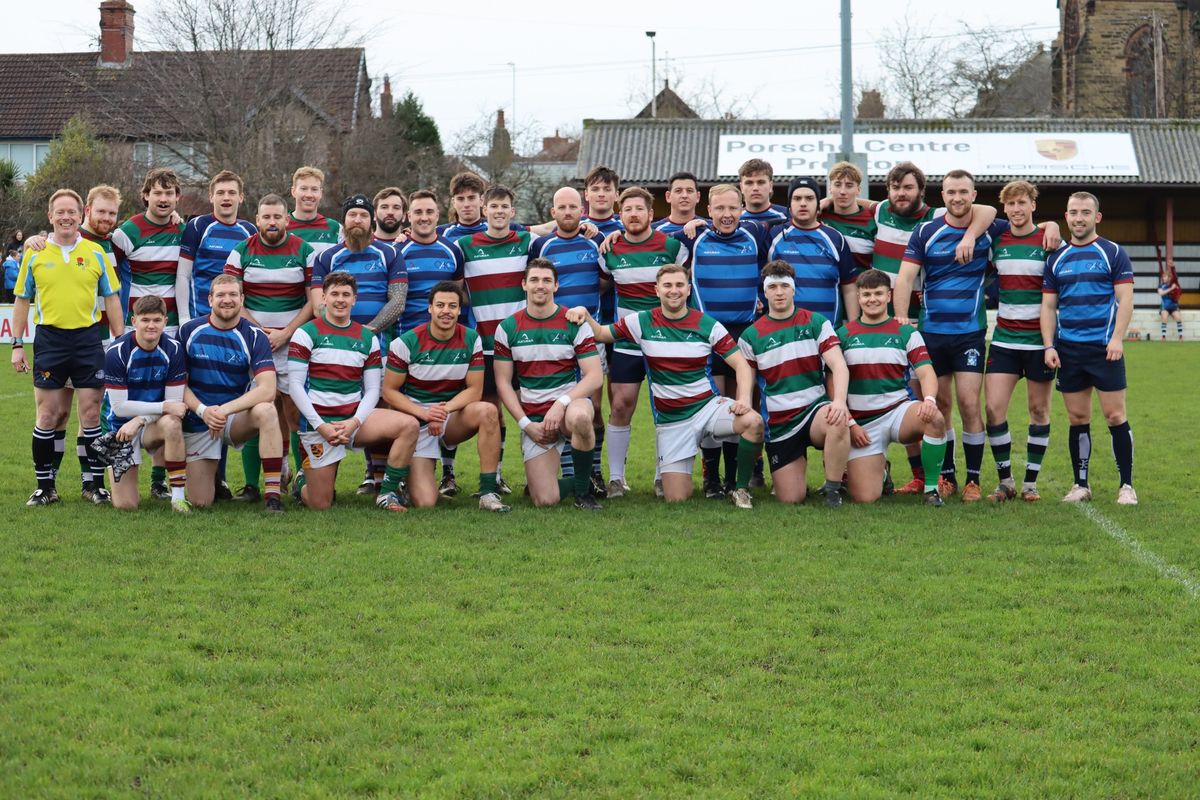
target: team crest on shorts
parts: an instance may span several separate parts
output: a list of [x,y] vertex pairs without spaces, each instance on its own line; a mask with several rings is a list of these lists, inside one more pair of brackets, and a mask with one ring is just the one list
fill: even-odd
[[966,351],[965,354],[968,366],[973,367],[978,366],[980,354],[977,349],[972,348]]
[[323,444],[318,443],[310,446],[310,450],[312,453],[313,457],[319,459],[322,455],[324,451],[324,447]]

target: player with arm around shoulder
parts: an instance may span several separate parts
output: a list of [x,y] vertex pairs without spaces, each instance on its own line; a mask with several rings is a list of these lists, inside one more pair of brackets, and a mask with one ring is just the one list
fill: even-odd
[[[763,437],[763,418],[752,409],[753,371],[722,324],[688,306],[691,284],[686,269],[671,262],[658,269],[654,286],[660,307],[628,315],[613,325],[601,326],[580,306],[568,311],[568,321],[588,324],[599,344],[623,339],[639,347],[645,358],[655,420],[657,453],[662,475],[664,499],[668,502],[686,501],[693,492],[693,469],[696,452],[710,442],[735,441],[738,445],[735,491],[729,496],[736,507],[746,509],[754,507],[748,486]],[[737,398],[719,397],[707,362],[714,350],[736,369],[738,394]]]

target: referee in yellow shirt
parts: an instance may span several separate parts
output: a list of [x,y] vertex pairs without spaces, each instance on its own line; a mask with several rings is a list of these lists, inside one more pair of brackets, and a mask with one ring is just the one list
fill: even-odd
[[[100,432],[99,414],[103,390],[104,334],[96,304],[97,295],[102,296],[113,337],[123,334],[118,277],[99,246],[83,238],[79,232],[84,206],[79,194],[69,189],[59,189],[49,199],[48,218],[53,230],[45,248],[37,252],[27,249],[18,274],[13,314],[12,365],[17,372],[29,372],[23,341],[30,305],[34,304],[37,333],[33,367],[36,409],[32,448],[37,487],[27,502],[27,506],[46,506],[59,500],[55,480],[60,456],[56,458],[54,432],[70,415],[70,392],[64,390],[69,379],[78,397],[78,411],[86,447]],[[100,465],[94,464],[93,473],[102,472]]]

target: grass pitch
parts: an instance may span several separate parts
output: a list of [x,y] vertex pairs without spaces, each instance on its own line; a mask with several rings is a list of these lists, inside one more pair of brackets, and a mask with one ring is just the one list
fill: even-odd
[[[33,483],[28,444],[33,414],[29,377],[0,372],[0,496],[8,509],[0,533],[0,796],[7,797],[1103,797],[1195,797],[1200,789],[1200,568],[1194,407],[1200,346],[1138,342],[1128,348],[1139,508],[1115,506],[1116,479],[1102,420],[1094,423],[1093,515],[1056,501],[1069,484],[1065,419],[1057,396],[1041,503],[926,509],[910,498],[889,498],[872,507],[781,507],[760,490],[753,513],[703,499],[670,509],[649,495],[652,445],[644,398],[631,453],[633,496],[606,503],[604,514],[534,509],[519,497],[509,516],[482,515],[468,496],[434,510],[387,516],[353,494],[360,462],[349,461],[333,513],[297,510],[275,520],[231,503],[183,520],[148,500],[136,515],[86,507],[76,497],[78,467],[69,451],[59,483],[66,502],[44,510],[22,507]],[[1018,477],[1024,461],[1024,396],[1019,387],[1011,420]],[[470,446],[460,449],[459,474],[467,494],[476,486]],[[515,426],[510,425],[506,475],[520,486]],[[985,492],[995,478],[990,454],[985,461]],[[239,485],[240,463],[231,458],[230,484]]]

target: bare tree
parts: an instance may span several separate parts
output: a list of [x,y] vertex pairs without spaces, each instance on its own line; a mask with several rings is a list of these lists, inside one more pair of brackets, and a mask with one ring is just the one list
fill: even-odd
[[882,33],[876,43],[881,53],[886,53],[888,68],[878,79],[891,116],[903,118],[953,118],[969,116],[1030,116],[1045,112],[1049,95],[1049,62],[1043,65],[1034,60],[1042,50],[1020,29],[978,27],[959,21],[960,30],[957,34],[935,36],[926,28],[915,27],[906,14],[900,28]]
[[[659,76],[663,84],[653,89],[656,96],[665,86],[670,88],[702,119],[740,119],[757,116],[760,110],[757,106],[758,91],[747,94],[735,92],[718,82],[710,73],[699,77],[685,73],[677,62],[664,58]],[[626,103],[631,113],[637,113],[651,102],[652,96],[644,81],[640,80],[628,86]]]

